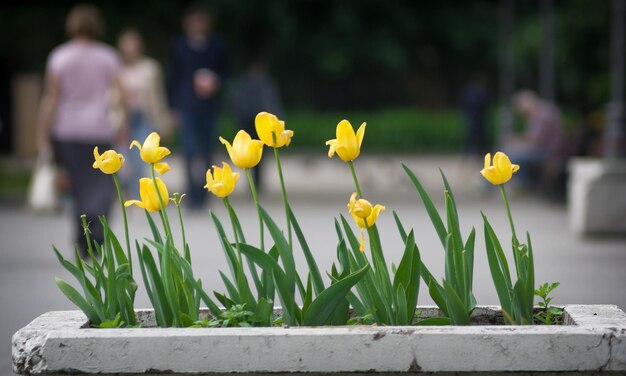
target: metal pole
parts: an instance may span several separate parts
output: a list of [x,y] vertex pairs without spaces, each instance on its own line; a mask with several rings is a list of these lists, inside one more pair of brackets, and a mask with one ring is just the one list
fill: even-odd
[[500,39],[499,44],[500,62],[499,81],[500,103],[500,127],[498,137],[498,143],[501,147],[507,139],[513,134],[513,118],[510,103],[514,88],[515,81],[514,58],[514,53],[511,40],[512,29],[514,18],[514,0],[501,0],[499,13],[500,25]]
[[625,45],[624,26],[626,14],[625,8],[625,0],[613,0],[611,43],[611,100],[607,107],[607,124],[604,141],[605,147],[605,158],[611,158],[626,157],[626,152],[625,138],[626,132],[624,114],[624,85]]
[[554,41],[555,37],[554,30],[554,0],[539,0],[541,18],[542,32],[541,53],[539,59],[539,91],[541,96],[545,99],[551,102],[555,102],[555,76],[554,53]]

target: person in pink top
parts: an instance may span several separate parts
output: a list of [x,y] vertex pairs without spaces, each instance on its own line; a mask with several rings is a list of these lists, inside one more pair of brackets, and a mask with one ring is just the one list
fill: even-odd
[[53,148],[57,162],[67,171],[70,180],[74,211],[76,241],[83,256],[86,255],[87,244],[83,234],[80,217],[85,213],[93,239],[101,244],[103,240],[103,231],[98,216],[108,214],[115,195],[115,188],[111,178],[92,168],[94,147],[98,146],[101,152],[110,149],[117,136],[123,136],[124,128],[123,124],[118,125],[119,129],[115,129],[109,120],[109,95],[112,88],[118,86],[117,78],[120,67],[120,59],[114,49],[96,40],[102,35],[103,26],[99,10],[91,5],[75,5],[67,17],[66,30],[71,40],[53,49],[49,56],[47,63],[44,94],[40,108],[38,123],[38,146],[43,150]]

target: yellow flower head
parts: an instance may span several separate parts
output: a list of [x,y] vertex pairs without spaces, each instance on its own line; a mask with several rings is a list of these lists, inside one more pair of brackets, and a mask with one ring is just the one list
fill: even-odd
[[520,165],[512,164],[507,155],[502,152],[497,152],[493,158],[493,166],[491,163],[491,153],[486,153],[484,160],[484,167],[480,172],[486,180],[495,185],[500,185],[505,183],[510,180],[513,174],[520,169]]
[[[170,154],[170,150],[168,148],[160,146],[160,136],[156,132],[152,132],[146,139],[142,145],[136,140],[132,141],[130,148],[131,150],[134,145],[140,150],[140,154],[141,158],[144,162],[152,164],[156,164],[160,162],[162,158]],[[154,167],[158,170],[157,166]]]
[[371,227],[374,225],[380,212],[385,210],[384,206],[377,204],[374,206],[368,201],[364,199],[356,199],[357,193],[353,193],[347,206],[350,213],[354,219],[357,225],[361,230],[359,235],[360,251],[364,252],[365,242],[363,233],[363,229]]
[[96,146],[93,151],[95,161],[93,164],[93,169],[100,169],[103,173],[108,174],[113,174],[117,172],[123,165],[125,160],[122,154],[118,153],[113,150],[109,150],[105,151],[101,156],[98,151],[98,147]]
[[228,141],[221,137],[219,138],[221,143],[225,145],[231,160],[236,166],[243,169],[255,167],[261,160],[263,148],[263,142],[259,140],[253,140],[247,132],[241,129],[234,138],[232,146]]
[[348,120],[343,120],[336,126],[336,139],[333,139],[326,142],[326,145],[330,146],[328,156],[332,158],[336,152],[343,161],[348,162],[355,160],[359,155],[365,131],[366,124],[364,121],[355,134],[354,129]]
[[152,213],[161,209],[161,201],[166,207],[169,201],[169,196],[167,188],[165,184],[158,176],[156,179],[156,185],[158,188],[159,195],[157,195],[157,188],[155,187],[154,180],[150,178],[141,178],[139,182],[140,186],[140,196],[141,200],[127,200],[124,205],[127,207],[133,205],[143,208]]
[[285,122],[280,120],[274,115],[266,112],[260,112],[255,119],[255,126],[258,137],[266,146],[278,148],[289,145],[294,134],[293,130],[285,130]]
[[223,167],[221,168],[213,165],[213,173],[209,168],[206,173],[206,182],[205,188],[215,195],[222,198],[229,196],[232,193],[239,178],[239,173],[233,172],[229,164],[223,161]]

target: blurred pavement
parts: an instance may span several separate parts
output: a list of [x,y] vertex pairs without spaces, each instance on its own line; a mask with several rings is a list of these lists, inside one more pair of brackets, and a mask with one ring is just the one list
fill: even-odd
[[[474,288],[478,304],[498,304],[485,256],[480,211],[486,212],[503,241],[510,236],[503,208],[498,191],[486,185],[478,173],[481,163],[456,156],[363,156],[355,162],[365,196],[373,203],[382,203],[388,208],[378,219],[384,250],[389,262],[398,262],[403,248],[393,220],[392,210],[396,210],[406,227],[415,229],[422,258],[435,275],[442,276],[444,259],[441,245],[417,195],[397,162],[403,160],[414,169],[426,187],[441,205],[442,188],[437,166],[445,171],[456,194],[464,237],[473,225],[477,230]],[[555,292],[555,303],[591,303],[614,304],[626,309],[626,237],[586,239],[576,237],[569,229],[565,207],[528,194],[512,194],[511,203],[518,231],[529,230],[535,250],[537,283],[558,281],[562,284]],[[55,275],[75,283],[58,263],[50,249],[53,243],[65,254],[70,255],[69,217],[67,212],[60,216],[35,214],[14,206],[0,209],[0,375],[10,375],[10,339],[12,334],[40,314],[51,310],[74,309],[53,283]],[[347,215],[346,203],[353,189],[348,167],[336,158],[329,160],[321,156],[297,155],[282,158],[286,184],[292,206],[322,270],[328,270],[335,259],[336,236],[333,221],[340,213]],[[224,207],[220,201],[213,199],[205,211],[184,212],[187,237],[194,261],[194,268],[208,290],[223,290],[217,270],[227,270],[226,264],[208,213],[211,208],[227,225]],[[258,243],[257,216],[242,175],[239,185],[240,191],[231,199],[251,243]],[[265,160],[265,189],[261,197],[262,203],[280,225],[285,223],[272,157]],[[149,234],[142,210],[130,208],[131,237],[141,239]],[[172,158],[172,172],[165,175],[171,192],[182,190],[179,159]],[[141,286],[135,303],[138,308],[151,306]],[[110,221],[122,235],[121,213],[117,209]],[[433,304],[422,283],[419,304]],[[300,271],[305,271],[305,263],[300,251],[295,252]]]

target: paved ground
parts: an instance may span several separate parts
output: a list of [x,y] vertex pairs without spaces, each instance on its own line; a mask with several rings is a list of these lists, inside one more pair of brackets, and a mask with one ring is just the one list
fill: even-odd
[[[415,229],[423,259],[437,276],[443,273],[443,252],[424,210],[396,162],[403,159],[416,170],[429,190],[440,197],[441,191],[436,168],[441,167],[447,172],[460,204],[460,216],[465,235],[473,225],[481,230],[480,209],[492,219],[497,232],[509,235],[498,192],[484,185],[477,174],[479,166],[476,162],[464,161],[456,157],[424,156],[418,157],[374,157],[359,159],[357,166],[366,196],[376,203],[381,202],[388,207],[378,220],[385,252],[390,261],[398,261],[402,246],[393,221],[392,210],[396,210],[407,226]],[[561,281],[561,286],[555,292],[555,303],[612,303],[626,309],[626,238],[581,239],[572,234],[567,224],[567,215],[565,207],[528,194],[518,193],[512,199],[512,208],[518,231],[527,230],[532,234],[535,251],[537,281]],[[10,338],[12,333],[45,311],[74,308],[59,292],[53,282],[55,275],[71,280],[58,264],[51,251],[51,243],[69,255],[69,217],[30,213],[16,206],[0,207],[0,375],[10,375]],[[335,236],[333,220],[339,213],[346,213],[346,202],[352,190],[350,177],[346,166],[337,160],[298,156],[283,160],[288,188],[294,209],[322,269],[327,270],[335,258]],[[194,259],[194,268],[209,289],[222,289],[216,270],[227,268],[208,214],[209,208],[225,219],[223,206],[215,199],[203,212],[185,212],[187,235]],[[482,231],[478,232],[475,265],[475,294],[479,304],[498,304],[486,261]],[[248,241],[255,242],[258,236],[255,210],[245,191],[240,191],[232,200],[248,233]],[[272,163],[266,163],[266,192],[262,198],[263,204],[280,224],[284,222]],[[142,238],[149,233],[140,210],[129,210],[133,237]],[[171,192],[180,187],[180,178],[175,167],[168,176]],[[149,302],[142,290],[137,299],[137,307],[149,307]],[[426,290],[421,289],[419,304],[432,304]],[[111,221],[120,229],[120,214],[118,210]],[[298,266],[305,267],[304,258],[297,254]]]

